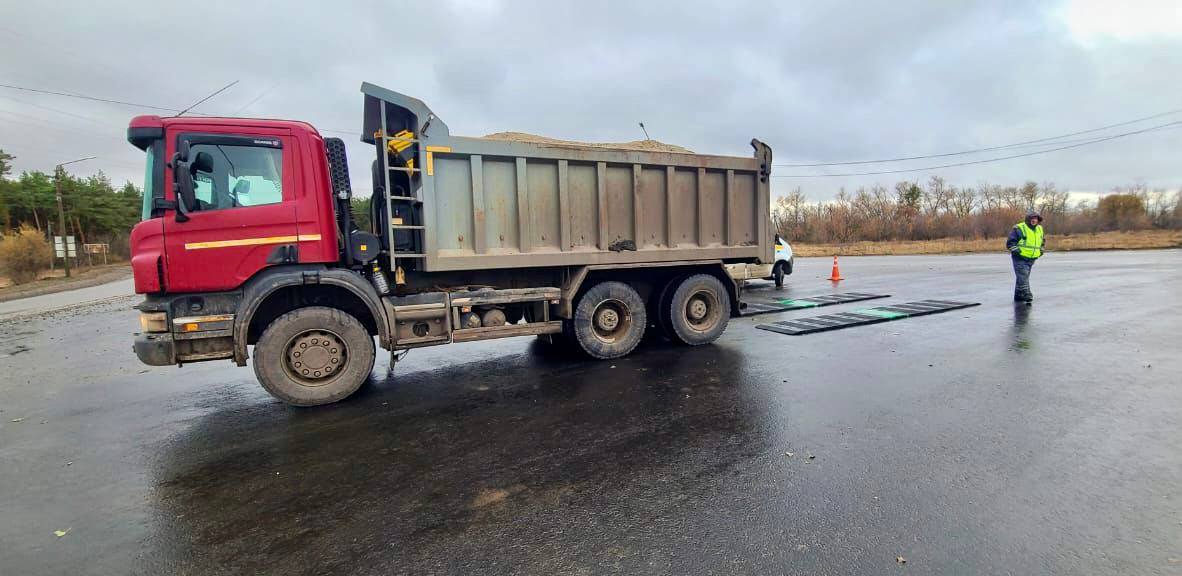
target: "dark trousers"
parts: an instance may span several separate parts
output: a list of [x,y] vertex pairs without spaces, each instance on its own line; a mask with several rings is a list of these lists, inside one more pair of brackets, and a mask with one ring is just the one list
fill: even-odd
[[1016,300],[1032,300],[1033,297],[1030,288],[1029,279],[1035,260],[1023,258],[1015,255],[1011,256],[1016,280],[1014,296]]

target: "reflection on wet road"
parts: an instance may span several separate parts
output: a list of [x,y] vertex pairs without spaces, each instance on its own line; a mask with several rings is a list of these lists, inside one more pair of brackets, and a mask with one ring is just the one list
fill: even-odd
[[[10,375],[0,386],[0,574],[225,573],[738,574],[895,573],[902,555],[909,573],[1153,573],[1179,569],[1182,457],[1175,445],[1182,432],[1182,360],[1177,356],[1179,252],[1057,254],[1041,263],[1033,279],[1039,302],[1012,307],[1008,257],[1001,256],[846,258],[840,290],[886,290],[897,301],[945,297],[983,302],[982,307],[795,338],[753,329],[760,322],[818,313],[808,310],[735,320],[719,344],[690,349],[649,341],[628,359],[589,362],[520,339],[415,350],[387,381],[381,361],[371,384],[343,404],[297,410],[275,402],[254,384],[251,371],[220,363],[149,369],[134,363],[128,336],[135,319],[124,303],[99,304],[74,315],[25,318],[0,325],[0,372]],[[825,259],[802,260],[785,291],[762,287],[750,296],[802,297],[830,292]]]

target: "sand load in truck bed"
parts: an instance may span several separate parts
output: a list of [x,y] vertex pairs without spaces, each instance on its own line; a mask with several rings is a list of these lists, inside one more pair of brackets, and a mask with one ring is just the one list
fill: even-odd
[[560,146],[587,147],[613,149],[662,152],[693,154],[691,150],[677,145],[664,143],[656,140],[641,140],[619,143],[595,143],[564,140],[526,133],[509,131],[490,134],[481,137],[482,139],[527,142]]

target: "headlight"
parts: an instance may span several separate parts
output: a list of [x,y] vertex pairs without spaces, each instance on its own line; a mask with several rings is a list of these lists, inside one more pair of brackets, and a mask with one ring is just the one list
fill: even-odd
[[167,315],[165,312],[141,312],[140,317],[141,330],[146,333],[153,333],[168,332]]

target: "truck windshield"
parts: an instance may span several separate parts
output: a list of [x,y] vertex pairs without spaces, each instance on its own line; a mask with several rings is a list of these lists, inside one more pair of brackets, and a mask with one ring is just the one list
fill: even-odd
[[143,187],[141,190],[142,196],[142,207],[141,220],[147,220],[152,218],[153,198],[153,192],[155,188],[153,185],[155,146],[148,146],[146,153],[146,166]]

